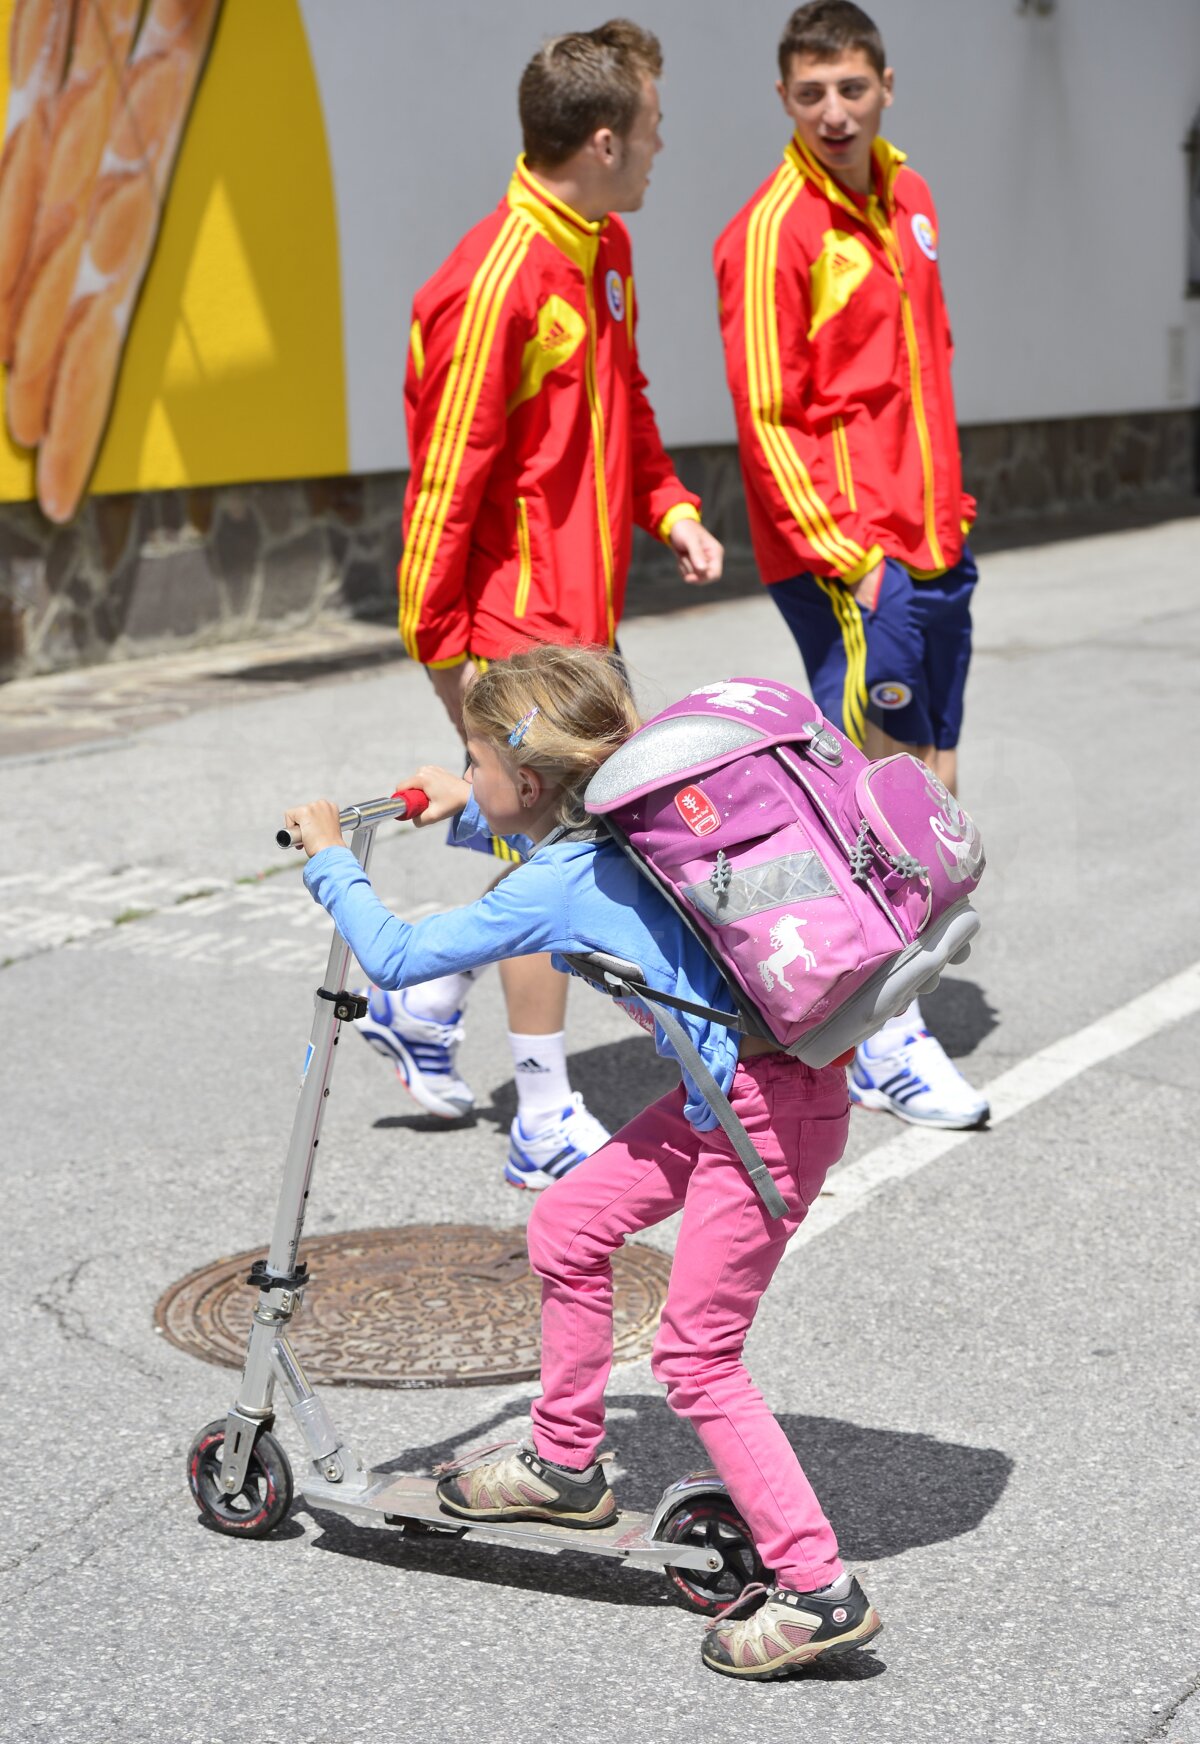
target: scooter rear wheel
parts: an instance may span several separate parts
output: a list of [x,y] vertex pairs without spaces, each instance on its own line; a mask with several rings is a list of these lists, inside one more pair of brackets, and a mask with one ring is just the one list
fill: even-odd
[[737,1599],[745,1587],[756,1582],[767,1583],[772,1578],[761,1562],[747,1527],[724,1491],[691,1496],[668,1515],[655,1536],[666,1541],[699,1545],[716,1550],[721,1558],[721,1569],[712,1572],[669,1565],[664,1569],[677,1598],[689,1610],[710,1615]]
[[241,1491],[231,1497],[224,1491],[221,1480],[226,1421],[223,1417],[210,1423],[198,1434],[189,1452],[187,1468],[189,1488],[207,1524],[226,1535],[244,1538],[263,1538],[273,1531],[289,1510],[294,1495],[291,1468],[281,1445],[268,1430],[258,1431]]

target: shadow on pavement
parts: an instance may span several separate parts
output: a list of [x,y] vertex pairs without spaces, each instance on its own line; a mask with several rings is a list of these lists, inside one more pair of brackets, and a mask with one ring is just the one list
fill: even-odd
[[[626,1039],[572,1052],[569,1057],[571,1087],[582,1093],[589,1110],[614,1131],[643,1111],[649,1104],[675,1088],[679,1081],[678,1066],[656,1054],[648,1037],[633,1033]],[[967,1057],[997,1026],[1000,1017],[982,988],[972,981],[956,978],[943,981],[934,992],[922,997],[922,1010],[931,1029],[951,1057]],[[402,1128],[417,1131],[458,1132],[475,1122],[489,1122],[506,1138],[517,1104],[514,1079],[508,1077],[495,1088],[490,1102],[477,1107],[472,1117],[453,1123],[417,1112],[381,1116],[372,1123],[376,1129]]]
[[457,1119],[448,1119],[437,1115],[421,1112],[415,1112],[410,1114],[381,1116],[372,1123],[374,1130],[400,1129],[422,1133],[460,1133],[475,1126],[478,1118],[478,1111],[474,1111]]
[[[685,1610],[665,1573],[630,1567],[604,1557],[582,1555],[567,1545],[561,1553],[527,1553],[504,1546],[489,1547],[478,1541],[403,1536],[396,1532],[357,1528],[343,1517],[303,1505],[319,1530],[313,1548],[415,1573],[439,1575],[475,1583],[618,1606]],[[797,1669],[786,1680],[753,1686],[756,1691],[783,1688],[791,1681],[851,1682],[868,1680],[886,1672],[887,1664],[872,1643],[868,1650],[845,1652]],[[697,1651],[703,1636],[703,1617],[694,1614]],[[445,1598],[448,1605],[459,1595],[450,1590]]]
[[[795,1448],[837,1532],[842,1555],[849,1563],[881,1560],[974,1531],[1000,1499],[1014,1462],[999,1450],[945,1442],[923,1434],[870,1428],[833,1418],[779,1414],[781,1426]],[[596,1598],[602,1602],[643,1605],[669,1600],[663,1578],[590,1556],[585,1564],[507,1549],[486,1549],[471,1540],[453,1543],[365,1528],[323,1510],[309,1509],[321,1532],[314,1547],[343,1555],[498,1584]],[[658,1399],[618,1394],[609,1396],[610,1440],[623,1472],[614,1486],[625,1508],[653,1510],[665,1485],[709,1463],[693,1433]],[[510,1401],[451,1440],[406,1449],[376,1469],[419,1472],[506,1433],[528,1408],[529,1400]]]
[[[675,1086],[680,1079],[675,1065],[658,1057],[649,1038],[632,1032],[629,1038],[569,1054],[571,1088],[581,1092],[589,1109],[614,1131]],[[491,1101],[477,1106],[471,1115],[452,1121],[420,1112],[381,1115],[371,1123],[376,1130],[402,1129],[419,1132],[460,1132],[480,1122],[489,1122],[505,1140],[517,1107],[515,1082],[510,1076],[495,1088]]]
[[921,1009],[929,1028],[951,1058],[970,1055],[999,1024],[999,1014],[989,1002],[988,995],[973,981],[955,978],[942,981],[933,992],[921,995]]

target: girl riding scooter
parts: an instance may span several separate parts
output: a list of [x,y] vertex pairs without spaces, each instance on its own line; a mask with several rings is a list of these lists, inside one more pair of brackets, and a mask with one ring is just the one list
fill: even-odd
[[[651,1365],[672,1409],[693,1425],[775,1578],[753,1615],[711,1623],[701,1650],[705,1665],[722,1674],[758,1680],[779,1677],[819,1655],[861,1647],[882,1628],[876,1610],[839,1560],[836,1539],[795,1454],[742,1363],[744,1340],[783,1251],[844,1148],[850,1114],[844,1073],[837,1067],[811,1068],[765,1041],[736,1034],[730,997],[717,967],[665,901],[585,816],[580,799],[590,777],[639,725],[627,687],[605,651],[544,646],[487,667],[464,699],[469,778],[427,765],[403,782],[429,794],[423,825],[462,813],[459,828],[529,837],[537,846],[532,857],[474,904],[409,925],[385,907],[343,841],[336,808],[328,800],[295,807],[285,817],[309,857],[305,880],[376,985],[391,990],[520,954],[607,951],[640,964],[654,989],[730,1013],[731,1027],[687,1014],[682,1018],[703,1059],[752,1137],[787,1205],[786,1215],[773,1221],[698,1087],[688,1076],[538,1199],[528,1226],[530,1264],[543,1280],[541,1396],[532,1407],[532,1443],[444,1476],[437,1493],[447,1512],[471,1521],[549,1520],[576,1531],[611,1524],[618,1507],[599,1458],[604,1432],[603,1394],[612,1356],[612,1253],[627,1237],[683,1210],[670,1283]],[[654,1033],[659,1054],[676,1056],[645,1006],[632,1014]]]

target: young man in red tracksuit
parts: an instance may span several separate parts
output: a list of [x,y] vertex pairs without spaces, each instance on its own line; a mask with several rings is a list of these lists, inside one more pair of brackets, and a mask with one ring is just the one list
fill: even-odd
[[[406,650],[422,664],[459,730],[463,695],[483,664],[534,642],[616,644],[635,522],[669,544],[685,582],[715,581],[721,573],[722,548],[700,524],[698,499],[681,484],[661,442],[637,358],[635,294],[628,231],[614,214],[640,209],[659,148],[661,50],[655,36],[622,19],[551,40],[532,58],[520,81],[519,106],[525,148],[499,208],[470,231],[414,299],[405,395],[411,462],[399,580],[399,626]],[[570,1090],[564,1051],[566,980],[541,955],[501,964],[519,1108],[510,1130],[506,1177],[518,1186],[544,1187],[570,1170],[607,1139],[607,1131]],[[398,1068],[416,1098],[433,1113],[451,1118],[470,1111],[474,1099],[455,1066],[470,975],[454,974],[392,996],[374,989],[360,1029]],[[497,840],[492,851],[510,861],[513,849]]]
[[[894,80],[876,26],[851,0],[814,0],[793,13],[780,42],[778,92],[795,131],[781,164],[719,238],[714,251],[728,379],[735,406],[751,533],[760,574],[798,642],[815,701],[872,758],[907,749],[923,759],[952,791],[971,641],[970,602],[977,571],[964,539],[976,505],[963,491],[950,373],[952,346],[939,275],[937,218],[928,187],[878,131]],[[956,1128],[979,1125],[989,1109],[927,1032],[917,1001],[858,1049],[850,1080],[852,1100],[922,1125]]]

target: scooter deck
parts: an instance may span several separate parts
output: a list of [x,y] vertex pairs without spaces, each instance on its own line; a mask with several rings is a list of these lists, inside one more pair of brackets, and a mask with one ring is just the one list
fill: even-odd
[[649,1537],[653,1517],[649,1513],[622,1510],[614,1524],[602,1528],[580,1529],[556,1523],[522,1520],[479,1522],[464,1519],[444,1511],[436,1495],[436,1478],[372,1471],[367,1473],[364,1488],[350,1488],[310,1476],[300,1488],[305,1502],[378,1526],[402,1530],[408,1525],[556,1554],[567,1550],[608,1557],[650,1567],[674,1566],[717,1573],[722,1565],[721,1555],[710,1546],[670,1542]]

